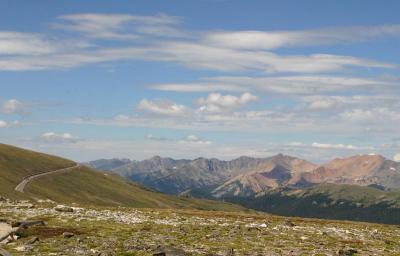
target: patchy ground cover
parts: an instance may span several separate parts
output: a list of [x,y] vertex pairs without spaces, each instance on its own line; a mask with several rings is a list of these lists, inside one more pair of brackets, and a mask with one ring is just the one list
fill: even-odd
[[120,208],[86,208],[72,207],[72,213],[67,207],[57,211],[51,202],[34,203],[5,201],[0,203],[0,219],[25,220],[45,220],[46,226],[32,226],[21,233],[19,238],[2,246],[13,255],[94,255],[98,256],[113,255],[400,255],[400,226],[338,221],[330,221],[313,219],[287,218],[258,213],[251,214],[185,210],[167,210]]

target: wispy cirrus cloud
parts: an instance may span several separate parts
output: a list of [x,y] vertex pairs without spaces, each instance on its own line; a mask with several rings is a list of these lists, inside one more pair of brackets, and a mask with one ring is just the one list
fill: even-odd
[[146,135],[146,139],[154,141],[163,142],[174,142],[184,144],[191,144],[204,145],[208,145],[212,143],[211,141],[207,140],[204,139],[196,135],[192,134],[191,134],[179,139],[168,138],[164,137],[155,136],[151,134]]
[[141,34],[162,35],[167,35],[173,31],[177,34],[177,30],[171,27],[176,25],[180,22],[180,18],[161,14],[153,16],[144,16],[125,14],[104,14],[83,13],[79,14],[74,14],[64,15],[59,17],[60,22],[53,24],[53,28],[82,33],[84,36],[99,39],[122,40],[136,40],[142,38]]
[[347,149],[352,150],[359,149],[355,146],[350,144],[331,144],[323,143],[314,142],[311,146],[315,148],[328,149]]
[[[275,31],[226,31],[216,32],[206,31],[184,30],[179,27],[182,23],[181,18],[162,14],[145,16],[126,14],[77,13],[62,15],[52,27],[58,30],[71,31],[72,35],[68,34],[61,38],[47,36],[46,34],[27,34],[9,31],[0,31],[0,53],[8,57],[0,59],[0,70],[20,71],[25,70],[65,69],[98,63],[121,60],[141,60],[177,63],[190,68],[212,70],[223,72],[248,71],[256,71],[270,73],[290,72],[295,73],[316,73],[338,71],[344,71],[348,68],[376,68],[391,69],[399,67],[395,64],[349,56],[321,53],[302,55],[277,54],[273,49],[286,46],[296,47],[306,45],[322,45],[340,43],[355,43],[378,38],[399,35],[399,24],[363,27],[323,28],[315,30]],[[103,39],[114,41],[127,41],[123,44],[102,44]]]
[[216,91],[212,88],[221,88],[221,90],[239,91],[246,90],[269,91],[269,92],[285,94],[314,94],[334,92],[338,92],[371,89],[384,91],[384,88],[394,88],[399,84],[396,82],[380,79],[345,76],[320,75],[315,74],[313,75],[301,75],[279,76],[258,77],[242,76],[224,76],[208,77],[202,78],[198,83],[185,83],[149,85],[151,89],[166,91],[187,92]]
[[290,31],[229,31],[213,32],[207,33],[204,39],[208,44],[238,49],[267,49],[269,50],[284,47],[314,46],[318,45],[341,44],[345,44],[354,43],[377,39],[383,37],[400,37],[400,24],[386,24],[388,25],[368,26],[355,26],[332,28],[312,29],[308,30]]

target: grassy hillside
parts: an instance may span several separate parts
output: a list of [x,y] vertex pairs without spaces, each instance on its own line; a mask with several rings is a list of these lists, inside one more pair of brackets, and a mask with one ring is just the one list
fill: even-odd
[[269,191],[263,195],[252,199],[246,198],[230,198],[229,201],[239,203],[247,207],[280,215],[306,217],[312,217],[330,219],[352,220],[396,224],[400,224],[400,193],[396,192],[387,192],[375,188],[349,185],[321,184],[311,188],[301,189],[282,188]]
[[150,208],[193,208],[211,210],[226,210],[230,211],[240,209],[240,207],[230,204],[215,201],[169,196],[161,193],[155,192],[128,181],[116,175],[95,171],[87,167],[81,167],[72,171],[53,175],[49,175],[33,181],[28,186],[26,191],[30,194],[47,198],[60,202],[68,202],[66,203],[79,202],[85,204],[90,204],[106,206],[126,206]]
[[25,176],[45,171],[55,170],[70,166],[75,166],[74,162],[57,157],[18,148],[2,144],[0,144],[0,194],[9,198],[48,198],[57,202],[64,203],[76,203],[86,205],[113,206],[124,206],[154,208],[192,208],[196,209],[229,211],[244,210],[244,208],[233,204],[209,200],[204,200],[170,196],[155,192],[128,181],[116,175],[103,173],[93,170],[87,167],[80,167],[68,172],[47,175],[34,180],[25,187],[25,193],[15,192],[14,188]]
[[19,196],[14,192],[14,188],[25,176],[45,171],[49,171],[71,166],[72,166],[76,163],[62,158],[40,153],[35,152],[11,146],[3,144],[0,144],[0,195],[4,195],[11,198],[15,198]]

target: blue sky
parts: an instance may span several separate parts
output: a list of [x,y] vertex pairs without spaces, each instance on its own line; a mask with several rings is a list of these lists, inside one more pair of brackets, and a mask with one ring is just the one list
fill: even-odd
[[400,63],[400,3],[396,1],[235,1],[216,0],[184,1],[9,1],[2,0],[0,13],[0,141],[6,143],[63,156],[79,161],[115,157],[142,159],[157,155],[179,158],[212,157],[230,159],[244,155],[259,157],[269,156],[281,152],[319,162],[342,156],[375,153],[400,161],[400,102]]

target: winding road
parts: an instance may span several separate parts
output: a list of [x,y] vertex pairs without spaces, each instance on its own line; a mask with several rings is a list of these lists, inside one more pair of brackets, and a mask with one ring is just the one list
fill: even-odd
[[51,171],[44,172],[27,176],[15,187],[15,191],[22,192],[23,194],[25,186],[31,181],[37,178],[48,175],[52,174],[65,172],[70,171],[77,168],[81,166],[80,164],[76,164],[75,166],[65,168]]

